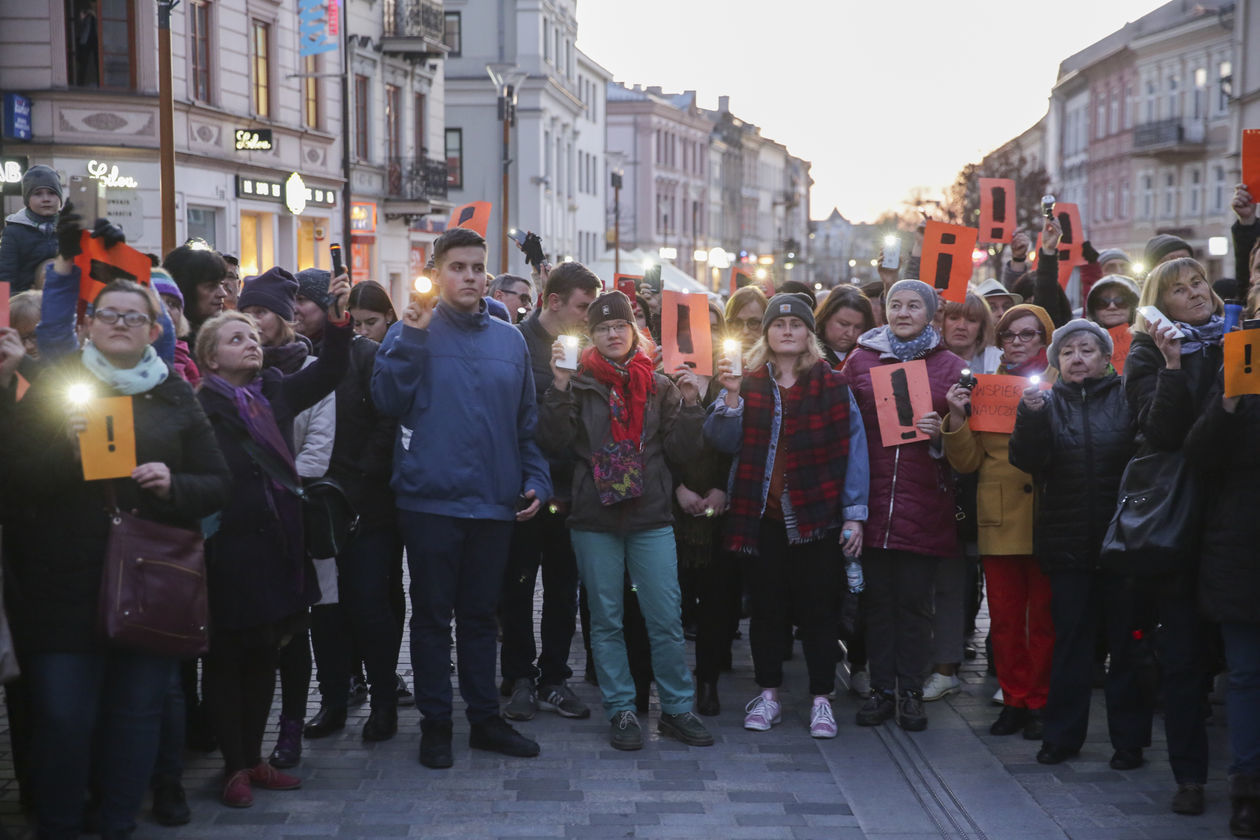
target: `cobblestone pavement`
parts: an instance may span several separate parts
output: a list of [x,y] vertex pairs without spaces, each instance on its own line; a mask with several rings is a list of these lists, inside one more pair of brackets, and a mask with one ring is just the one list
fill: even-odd
[[[783,723],[767,734],[742,730],[743,704],[756,693],[746,638],[735,643],[734,670],[721,678],[722,716],[708,721],[718,741],[712,748],[691,748],[655,734],[656,700],[645,722],[645,749],[628,754],[610,749],[597,689],[582,681],[581,638],[574,641],[574,688],[596,713],[588,721],[568,721],[546,711],[518,727],[542,744],[538,759],[507,759],[467,748],[467,726],[457,709],[454,769],[434,772],[417,764],[418,714],[412,707],[401,710],[399,735],[388,743],[364,744],[358,735],[368,708],[355,711],[344,733],[305,744],[299,792],[257,791],[252,809],[230,810],[216,801],[221,782],[217,756],[189,755],[185,781],[195,819],[185,828],[160,828],[144,813],[137,840],[183,840],[422,837],[497,840],[501,838],[672,838],[872,840],[1206,840],[1227,837],[1226,734],[1221,722],[1210,728],[1213,758],[1206,816],[1179,817],[1166,810],[1173,787],[1159,724],[1147,765],[1134,772],[1110,770],[1101,692],[1096,692],[1091,737],[1079,758],[1048,768],[1033,760],[1038,745],[1016,736],[998,739],[987,731],[998,710],[989,703],[997,683],[986,675],[983,657],[965,665],[963,692],[928,706],[931,723],[926,733],[907,734],[891,723],[870,730],[854,726],[857,698],[842,692],[835,703],[839,738],[815,742],[807,733],[809,700],[800,650],[786,669]],[[19,812],[6,732],[0,739],[0,823],[17,838],[32,836]],[[274,741],[276,712],[264,749]]]

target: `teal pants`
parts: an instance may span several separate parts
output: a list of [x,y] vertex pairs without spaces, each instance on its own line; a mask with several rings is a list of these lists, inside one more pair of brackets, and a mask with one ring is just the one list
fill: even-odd
[[676,715],[692,710],[694,689],[687,663],[681,619],[681,603],[673,528],[668,527],[623,535],[573,530],[571,538],[582,580],[586,588],[591,618],[591,645],[606,714],[610,720],[619,712],[635,709],[635,687],[628,661],[623,630],[624,602],[624,577],[627,572],[635,588],[647,628],[653,672],[663,712]]

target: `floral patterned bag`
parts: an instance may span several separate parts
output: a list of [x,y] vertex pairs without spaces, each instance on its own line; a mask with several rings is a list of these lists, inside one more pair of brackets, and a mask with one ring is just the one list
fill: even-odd
[[592,475],[602,505],[608,506],[627,500],[641,497],[644,489],[644,457],[641,447],[632,441],[608,442],[603,449],[592,452],[591,461]]

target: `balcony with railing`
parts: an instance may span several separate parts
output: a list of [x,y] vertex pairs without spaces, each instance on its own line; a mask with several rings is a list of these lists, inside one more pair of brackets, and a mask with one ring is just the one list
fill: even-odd
[[1202,152],[1206,142],[1205,124],[1200,120],[1184,120],[1180,118],[1171,118],[1135,126],[1133,137],[1133,150],[1135,154],[1160,156],[1169,155],[1198,154]]
[[445,56],[447,50],[444,44],[445,21],[444,6],[442,0],[382,0],[383,24],[382,50],[387,53],[404,55],[420,59]]
[[436,204],[443,204],[447,196],[448,166],[447,161],[422,157],[400,157],[387,159],[384,210],[387,215],[423,215],[433,212]]

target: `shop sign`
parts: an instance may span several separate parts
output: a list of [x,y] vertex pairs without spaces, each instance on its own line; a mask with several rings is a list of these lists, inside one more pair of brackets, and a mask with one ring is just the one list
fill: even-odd
[[303,57],[336,51],[339,45],[339,0],[298,0],[299,30],[300,34],[299,55]]
[[351,230],[356,233],[366,233],[370,234],[375,232],[377,223],[377,210],[375,202],[352,202],[351,215]]
[[12,194],[21,195],[21,180],[30,163],[26,156],[5,156],[0,158],[0,183],[3,187],[3,194],[8,195]]
[[139,187],[139,181],[133,177],[120,175],[118,166],[95,160],[90,160],[87,166],[88,175],[100,182],[107,188],[124,189],[135,189]]
[[[297,216],[308,207],[330,208],[336,205],[336,190],[306,186],[299,173],[294,172],[284,182],[267,179],[236,175],[236,197],[284,204]],[[293,207],[300,204],[302,211],[294,211]]]
[[31,140],[31,100],[27,97],[14,93],[5,93],[3,104],[3,134],[5,138],[19,140]]
[[273,129],[235,129],[235,151],[271,151],[273,147]]

